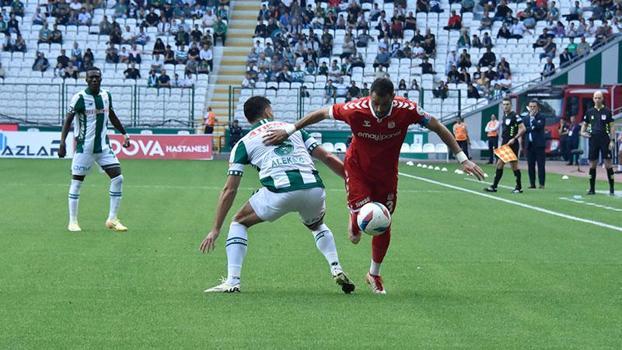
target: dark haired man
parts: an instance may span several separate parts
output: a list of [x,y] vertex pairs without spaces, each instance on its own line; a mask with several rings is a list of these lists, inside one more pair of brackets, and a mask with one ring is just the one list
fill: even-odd
[[536,171],[536,166],[537,164],[539,187],[540,189],[544,189],[545,183],[545,149],[546,145],[545,132],[545,119],[539,112],[539,104],[537,100],[531,100],[528,105],[529,115],[525,118],[522,119],[525,126],[525,141],[528,164],[528,172],[530,184],[529,188],[533,189],[537,187],[535,185]]
[[[502,102],[503,111],[502,126],[502,145],[509,145],[509,146],[517,157],[518,159],[520,146],[519,143],[523,134],[525,133],[525,127],[520,116],[513,111],[511,102],[509,98],[504,98]],[[505,163],[499,158],[497,163],[495,176],[493,184],[484,190],[488,192],[497,192],[497,187],[502,177]],[[517,194],[522,192],[521,173],[518,164],[518,160],[510,162],[511,167],[515,176],[516,182],[516,186],[512,193]]]
[[[339,103],[311,112],[294,125],[287,125],[283,130],[275,130],[265,138],[266,144],[279,144],[302,128],[328,118],[341,120],[349,124],[353,135],[352,144],[347,150],[344,163],[348,203],[351,212],[349,228],[349,238],[355,244],[359,242],[361,234],[356,217],[360,208],[365,204],[373,201],[383,203],[391,212],[395,210],[397,195],[398,162],[401,147],[409,126],[416,123],[421,125],[436,133],[447,144],[467,173],[474,174],[479,180],[483,179],[483,172],[477,165],[470,161],[460,148],[450,131],[435,118],[430,115],[414,102],[395,95],[393,84],[389,78],[378,78],[372,84],[369,96],[347,103]],[[369,272],[365,278],[373,293],[386,294],[380,272],[380,268],[389,246],[391,234],[390,226],[383,234],[376,236],[372,239],[372,258]]]
[[231,153],[227,180],[220,196],[212,228],[200,245],[200,251],[207,252],[213,250],[225,218],[233,204],[245,165],[250,165],[258,169],[260,181],[263,187],[254,194],[235,215],[230,225],[226,245],[226,251],[228,263],[228,276],[224,282],[204,292],[227,293],[240,291],[240,277],[242,265],[247,250],[248,228],[263,221],[273,221],[290,212],[298,212],[303,223],[312,232],[318,249],[324,256],[329,264],[333,278],[347,295],[356,288],[344,272],[340,264],[332,232],[323,222],[325,211],[325,193],[324,186],[311,157],[318,159],[327,165],[330,169],[343,178],[344,170],[341,160],[318,145],[314,138],[304,131],[294,132],[289,140],[274,146],[266,146],[263,142],[264,136],[274,130],[293,125],[273,120],[273,112],[269,100],[262,96],[253,96],[244,103],[244,113],[249,123],[253,124],[250,131],[235,145]]

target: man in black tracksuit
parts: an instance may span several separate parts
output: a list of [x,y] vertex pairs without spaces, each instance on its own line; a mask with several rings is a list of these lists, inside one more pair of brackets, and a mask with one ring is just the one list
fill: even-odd
[[596,167],[599,159],[599,154],[604,159],[609,185],[609,191],[612,196],[614,193],[614,173],[612,165],[612,152],[615,148],[615,138],[613,126],[613,120],[611,110],[604,106],[603,102],[604,98],[601,91],[598,91],[593,94],[594,107],[589,109],[586,113],[581,130],[581,135],[589,139],[589,146],[590,176],[589,182],[590,186],[589,190],[587,194],[591,195],[595,194]]
[[[501,119],[502,127],[502,145],[508,144],[518,158],[519,152],[519,143],[520,139],[525,132],[525,127],[523,124],[522,118],[513,111],[511,102],[509,98],[504,98],[502,103],[503,111],[503,115]],[[486,192],[497,192],[497,188],[502,176],[505,163],[500,159],[498,159],[494,181],[492,185],[484,189]],[[517,160],[510,163],[512,169],[516,180],[516,186],[512,193],[517,194],[522,193],[521,174],[518,164],[518,160]]]

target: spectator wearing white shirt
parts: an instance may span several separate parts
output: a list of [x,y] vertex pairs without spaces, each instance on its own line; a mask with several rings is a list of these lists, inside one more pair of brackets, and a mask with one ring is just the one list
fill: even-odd
[[119,52],[118,54],[120,63],[129,63],[129,52],[127,51],[125,46],[123,46]]
[[157,30],[160,35],[169,33],[171,29],[171,26],[169,22],[168,23],[164,17],[163,16],[160,20],[160,21],[157,26]]
[[201,61],[206,61],[208,64],[211,73],[213,70],[213,52],[212,48],[205,45],[203,45],[199,53],[199,57]]
[[92,17],[90,13],[85,9],[87,8],[82,8],[82,9],[78,16],[78,21],[79,25],[91,26]]
[[186,72],[185,75],[184,79],[181,79],[179,82],[179,87],[184,88],[189,88],[194,86],[194,81],[193,76],[191,72]]
[[142,50],[138,49],[136,44],[132,44],[131,47],[131,49],[129,51],[129,58],[128,56],[129,62],[133,62],[139,64],[141,64],[142,60],[141,53],[141,51]]
[[446,69],[445,73],[447,74],[452,68],[452,66],[457,66],[459,61],[459,59],[455,50],[451,50],[446,59],[446,65],[445,69]]
[[125,30],[122,35],[122,43],[126,44],[130,44],[133,42],[134,38],[134,34],[132,30],[129,25],[126,25]]
[[213,28],[213,26],[216,20],[216,16],[213,13],[211,9],[207,9],[206,13],[203,15],[202,20],[202,24],[203,28]]
[[413,58],[422,58],[424,55],[425,57],[425,52],[423,48],[419,45],[421,44],[417,42],[413,48],[412,47],[412,52]]
[[82,8],[82,4],[77,0],[73,0],[69,6],[71,10],[75,13],[76,13],[80,12]]
[[47,16],[42,12],[40,7],[37,7],[35,14],[34,13],[32,23],[36,25],[42,25],[46,22]]
[[512,26],[510,28],[510,32],[512,36],[512,38],[518,39],[522,39],[524,35],[525,31],[526,32],[531,35],[531,33],[525,26],[522,22],[517,20],[516,18],[513,22]]
[[154,72],[159,73],[160,73],[162,66],[164,63],[163,57],[159,54],[155,54],[152,59],[151,66],[151,68]]

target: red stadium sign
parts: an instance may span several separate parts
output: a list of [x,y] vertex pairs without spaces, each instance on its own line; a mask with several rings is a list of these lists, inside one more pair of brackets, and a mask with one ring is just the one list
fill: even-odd
[[122,147],[123,140],[123,136],[115,134],[109,136],[111,148],[118,158],[123,159],[176,159],[199,160],[208,160],[213,158],[212,145],[212,135],[131,135],[130,146],[127,148]]

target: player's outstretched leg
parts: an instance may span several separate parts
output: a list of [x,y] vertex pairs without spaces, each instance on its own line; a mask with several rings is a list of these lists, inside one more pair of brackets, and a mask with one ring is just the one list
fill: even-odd
[[119,232],[124,232],[128,230],[119,220],[117,217],[117,215],[120,205],[122,197],[122,193],[123,175],[119,175],[110,179],[110,185],[109,193],[110,197],[110,206],[108,218],[106,221],[106,227],[112,230]]
[[247,232],[247,227],[237,222],[232,221],[230,227],[226,243],[226,250],[228,266],[228,272],[227,279],[217,286],[207,289],[203,292],[210,293],[225,293],[240,292],[240,282],[241,270],[247,250],[247,241],[248,237]]
[[383,234],[376,236],[372,239],[372,259],[369,272],[366,276],[366,282],[370,287],[373,293],[380,294],[386,294],[382,279],[380,275],[380,268],[389,247],[391,236],[391,226]]
[[69,219],[68,230],[73,232],[77,232],[82,231],[78,223],[78,211],[79,203],[80,189],[82,184],[82,180],[72,179],[69,190],[68,199],[69,215]]
[[326,224],[322,224],[316,229],[312,231],[315,239],[317,249],[323,254],[330,267],[333,278],[338,285],[341,286],[343,292],[349,294],[355,289],[355,285],[348,277],[343,270],[340,263],[333,234]]

